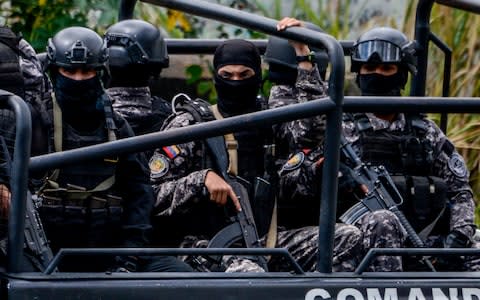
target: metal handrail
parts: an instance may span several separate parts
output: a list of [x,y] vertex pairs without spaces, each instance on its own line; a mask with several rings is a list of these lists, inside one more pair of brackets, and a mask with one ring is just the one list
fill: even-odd
[[74,255],[82,255],[86,256],[93,255],[103,255],[107,256],[118,255],[136,255],[147,256],[160,255],[164,256],[167,255],[171,256],[186,255],[240,255],[263,256],[271,255],[284,257],[290,265],[295,274],[304,274],[304,271],[287,250],[283,248],[120,248],[116,249],[112,248],[64,248],[59,250],[55,256],[44,271],[43,274],[51,274],[58,266],[63,257]]
[[380,255],[395,256],[408,256],[415,255],[422,256],[437,255],[444,256],[465,255],[469,255],[480,256],[480,249],[474,248],[400,248],[396,249],[390,248],[371,248],[361,262],[353,274],[359,275],[363,273],[370,264],[374,258]]
[[8,223],[8,227],[7,270],[9,272],[20,272],[23,256],[25,218],[26,198],[27,200],[28,167],[28,163],[30,155],[32,130],[31,127],[31,117],[29,108],[22,98],[0,89],[0,101],[6,101],[9,107],[14,111],[16,123],[15,122],[16,130],[13,160],[11,174],[11,202]]

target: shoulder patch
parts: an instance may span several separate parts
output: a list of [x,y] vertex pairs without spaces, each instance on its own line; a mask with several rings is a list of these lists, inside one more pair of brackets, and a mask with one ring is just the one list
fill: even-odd
[[168,159],[165,155],[157,153],[155,153],[152,157],[149,162],[150,174],[151,178],[154,179],[161,177],[167,173],[170,167],[170,164]]
[[304,152],[299,152],[297,153],[291,157],[289,159],[282,167],[281,171],[279,172],[291,171],[299,168],[304,161],[305,160],[305,156]]
[[173,159],[180,154],[181,151],[178,146],[174,145],[170,145],[172,146],[167,146],[162,148],[163,150],[167,155],[170,159]]
[[458,177],[465,177],[467,174],[467,169],[463,158],[460,154],[456,153],[454,153],[450,158],[448,162],[448,167],[453,174]]

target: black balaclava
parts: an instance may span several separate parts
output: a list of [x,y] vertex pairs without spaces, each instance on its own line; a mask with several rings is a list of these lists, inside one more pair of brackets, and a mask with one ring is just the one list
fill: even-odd
[[104,111],[103,102],[100,96],[104,93],[104,91],[99,76],[84,80],[74,80],[64,76],[58,72],[55,73],[54,88],[56,100],[61,109],[64,119],[77,129],[86,129],[91,128],[100,121],[104,119]]
[[363,96],[400,96],[401,92],[405,85],[407,80],[407,71],[400,68],[399,67],[399,71],[393,75],[387,76],[376,73],[366,74],[362,74],[358,73],[357,78],[357,83],[361,91]]
[[[261,60],[259,52],[255,45],[247,41],[239,39],[232,39],[224,42],[216,49],[213,60],[214,69],[215,73],[214,77],[214,81],[218,97],[218,106],[220,111],[226,116],[238,115],[255,111],[257,108],[256,98],[261,84]],[[218,74],[218,70],[225,65],[243,65],[252,68],[256,74],[248,79],[240,80],[231,80],[222,78]]]

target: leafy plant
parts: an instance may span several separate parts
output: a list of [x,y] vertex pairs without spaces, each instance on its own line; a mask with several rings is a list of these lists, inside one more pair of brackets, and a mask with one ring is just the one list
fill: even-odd
[[[452,64],[450,88],[450,96],[465,97],[480,97],[480,53],[480,16],[460,10],[440,5],[435,5],[432,10],[430,27],[432,31],[442,40],[448,44],[452,50]],[[464,157],[471,174],[470,181],[478,207],[480,197],[480,114],[451,114],[448,118],[448,126],[447,135],[455,145],[460,154]],[[426,91],[426,95],[441,96],[442,90],[443,61],[444,57],[440,51],[436,50],[434,46],[430,46],[428,74]],[[405,24],[405,29],[413,35],[416,1],[409,1]],[[480,210],[477,208],[477,223],[480,224]],[[432,119],[439,120],[439,115],[432,115]]]

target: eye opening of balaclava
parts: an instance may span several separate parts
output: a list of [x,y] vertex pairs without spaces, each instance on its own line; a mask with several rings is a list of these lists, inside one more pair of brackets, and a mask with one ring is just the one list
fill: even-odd
[[360,70],[357,74],[356,78],[356,82],[361,91],[363,96],[400,96],[401,92],[404,88],[408,78],[408,72],[406,68],[402,65],[398,65],[398,71],[391,75],[386,76],[378,73],[360,74]]
[[[240,39],[232,39],[224,42],[216,49],[213,60],[214,70],[214,82],[218,97],[218,106],[221,112],[227,116],[241,114],[255,111],[257,108],[257,96],[262,82],[261,75],[261,59],[259,51],[253,43]],[[227,65],[243,65],[254,70],[255,75],[249,78],[242,80],[232,80],[223,78],[218,75],[218,70]]]

